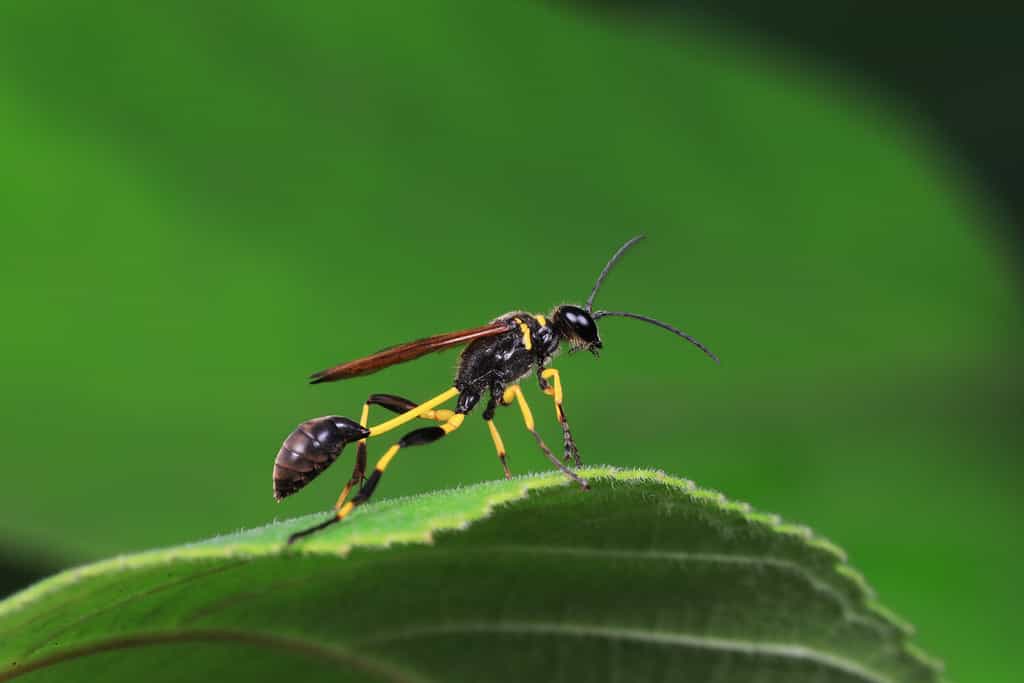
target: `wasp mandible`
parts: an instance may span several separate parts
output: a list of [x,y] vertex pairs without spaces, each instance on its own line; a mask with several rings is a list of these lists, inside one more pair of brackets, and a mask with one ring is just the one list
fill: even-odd
[[[596,322],[605,317],[624,317],[652,323],[692,343],[718,363],[718,358],[700,342],[675,327],[647,316],[623,311],[593,311],[593,301],[606,276],[625,252],[645,236],[641,235],[628,240],[613,255],[599,275],[583,307],[567,304],[557,306],[547,315],[516,311],[504,314],[484,326],[437,335],[385,349],[374,354],[312,374],[311,384],[342,380],[364,375],[432,353],[465,344],[451,388],[420,404],[392,394],[371,394],[364,403],[359,422],[340,416],[325,416],[303,422],[286,438],[276,457],[273,474],[274,497],[279,501],[302,488],[334,462],[348,442],[358,441],[354,470],[337,501],[334,514],[323,523],[291,535],[289,543],[344,519],[357,507],[370,500],[382,476],[401,449],[432,443],[460,428],[468,413],[487,395],[482,417],[487,425],[506,478],[511,478],[504,445],[493,420],[496,408],[517,403],[527,430],[531,433],[545,456],[563,473],[586,490],[589,484],[568,466],[579,468],[582,462],[563,407],[563,389],[558,370],[548,366],[565,342],[572,352],[585,349],[597,356],[602,345]],[[519,383],[530,374],[535,374],[542,392],[553,398],[555,413],[563,432],[564,462],[554,455],[535,429],[534,419]],[[384,434],[418,418],[434,421],[438,425],[412,430],[389,447],[367,478],[367,440]],[[376,425],[368,426],[370,405],[376,405],[399,415]],[[457,397],[454,410],[438,407]],[[358,486],[357,494],[348,500],[351,490]]]

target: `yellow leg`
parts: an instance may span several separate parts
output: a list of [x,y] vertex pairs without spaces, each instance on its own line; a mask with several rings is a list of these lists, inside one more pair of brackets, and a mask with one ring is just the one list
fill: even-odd
[[517,384],[506,389],[502,398],[502,403],[509,404],[514,398],[518,403],[524,423],[527,429],[534,437],[538,445],[546,457],[561,471],[568,477],[576,482],[584,489],[588,489],[589,485],[587,481],[565,466],[550,450],[536,430],[533,416],[519,385]]
[[[387,421],[381,423],[370,428],[370,436],[371,438],[388,432],[431,411],[441,404],[451,399],[459,394],[459,389],[452,387],[437,396],[419,405],[415,408]],[[448,412],[446,411],[435,411],[438,412]]]
[[[366,438],[359,440],[357,446],[356,460],[352,475],[340,494],[335,505],[335,510],[339,509],[347,498],[351,490],[354,486],[362,483],[365,478],[365,470],[367,458],[367,453]],[[369,402],[365,402],[363,406],[359,424],[364,427],[367,425],[369,413]]]
[[[559,371],[553,368],[547,368],[541,374],[541,378],[545,383],[543,390],[545,394],[553,397],[555,412],[563,432],[564,452],[564,459],[567,463],[571,459],[577,468],[582,465],[578,450],[572,436],[565,414],[563,403],[563,394]],[[550,383],[545,382],[551,379]]]
[[461,413],[454,413],[439,427],[431,427],[413,431],[406,435],[395,444],[389,448],[377,463],[374,470],[356,496],[351,500],[345,503],[337,510],[336,517],[337,521],[341,521],[350,514],[352,510],[368,501],[372,495],[384,472],[397,454],[403,448],[430,443],[458,429],[463,423],[465,415]]
[[506,453],[503,441],[492,419],[486,421],[493,441],[500,461],[502,465],[506,479],[511,479],[512,475],[506,459]]
[[[366,438],[359,440],[357,447],[357,451],[353,474],[339,496],[335,505],[335,510],[340,509],[354,486],[362,484],[365,479],[365,471],[367,459],[367,453]],[[453,390],[449,390],[437,397],[415,407],[388,422],[393,423],[411,412],[417,413],[419,418],[442,422],[446,422],[454,415],[454,411],[445,409],[434,409],[420,410],[428,403],[434,405],[438,405],[438,398]],[[368,425],[369,409],[372,401],[376,395],[372,395],[364,404],[359,424],[364,427]],[[405,402],[409,399],[399,399],[395,397],[385,396],[385,398],[391,398]],[[396,426],[402,423],[397,421]],[[377,402],[381,402],[378,397]]]

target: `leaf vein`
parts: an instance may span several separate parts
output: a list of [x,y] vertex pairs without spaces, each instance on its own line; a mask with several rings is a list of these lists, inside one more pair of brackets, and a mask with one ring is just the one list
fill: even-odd
[[683,562],[725,563],[761,567],[769,566],[784,570],[802,578],[815,590],[833,598],[841,606],[843,618],[849,622],[864,624],[885,637],[891,631],[876,619],[857,613],[849,597],[799,564],[790,560],[768,556],[763,557],[737,554],[678,551],[646,551],[627,549],[608,549],[584,547],[564,547],[526,544],[493,545],[476,549],[480,552],[507,552],[533,554],[537,553],[590,558],[612,558],[644,560],[661,560]]
[[464,621],[415,627],[378,635],[359,641],[361,645],[377,645],[389,642],[441,635],[459,635],[485,632],[499,634],[602,638],[612,640],[694,648],[754,656],[772,657],[809,662],[848,674],[869,683],[894,683],[890,678],[861,666],[843,657],[798,644],[782,643],[760,643],[716,637],[649,630],[598,626],[589,624],[516,621],[499,622],[482,622]]

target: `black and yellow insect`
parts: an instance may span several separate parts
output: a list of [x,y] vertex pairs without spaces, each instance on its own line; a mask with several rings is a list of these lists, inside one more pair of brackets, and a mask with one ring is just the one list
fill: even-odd
[[[582,463],[563,408],[563,389],[558,370],[547,366],[565,341],[573,352],[584,348],[597,356],[602,344],[595,321],[610,316],[633,318],[659,326],[694,344],[717,362],[717,357],[701,343],[675,327],[646,316],[622,311],[592,311],[593,301],[603,281],[618,259],[643,236],[634,237],[617,250],[601,272],[584,306],[558,305],[548,316],[517,311],[500,316],[485,326],[429,337],[394,347],[316,373],[310,377],[313,384],[357,377],[434,352],[464,344],[453,386],[421,404],[391,394],[372,394],[365,401],[359,423],[345,417],[327,416],[304,421],[285,440],[275,459],[273,478],[275,499],[280,500],[302,488],[335,461],[346,444],[358,440],[354,470],[337,501],[334,514],[323,523],[290,536],[289,543],[344,519],[352,510],[370,499],[381,477],[401,449],[431,443],[460,428],[466,416],[486,394],[488,398],[483,413],[506,478],[511,477],[503,442],[493,420],[497,407],[517,403],[526,426],[547,458],[566,475],[586,490],[589,484],[568,466],[579,467]],[[565,464],[553,454],[536,430],[533,417],[519,383],[531,373],[535,373],[542,391],[553,398],[556,415],[563,432]],[[385,451],[370,475],[366,477],[367,439],[383,435],[417,418],[435,421],[439,425],[412,430]],[[368,427],[370,405],[379,405],[399,416]],[[457,396],[455,410],[438,408]],[[348,494],[358,485],[358,493],[349,501]]]

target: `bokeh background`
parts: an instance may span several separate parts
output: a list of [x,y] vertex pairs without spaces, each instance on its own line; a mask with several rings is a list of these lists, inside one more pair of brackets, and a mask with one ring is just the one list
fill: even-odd
[[[564,4],[538,1],[517,3],[211,4],[178,7],[121,2],[6,3],[0,13],[0,250],[3,496],[0,502],[0,588],[8,593],[55,569],[123,552],[181,542],[329,507],[349,472],[346,461],[279,506],[271,498],[271,466],[280,442],[301,419],[332,413],[356,417],[367,393],[384,391],[422,399],[447,387],[456,355],[436,356],[347,383],[309,387],[307,373],[414,337],[476,325],[513,308],[545,311],[558,302],[583,300],[609,254],[630,235],[649,235],[607,280],[598,305],[656,315],[696,335],[723,358],[722,366],[651,326],[618,319],[603,321],[604,354],[561,358],[568,414],[589,462],[659,467],[814,528],[843,546],[889,606],[918,626],[918,644],[945,661],[953,680],[1015,681],[1010,649],[1019,644],[1021,377],[1020,172],[1020,89],[1010,87],[1006,20],[881,15],[840,2],[834,13],[760,10],[752,3]],[[398,496],[494,478],[500,473],[486,430],[471,421],[455,440],[401,457],[379,495]],[[498,414],[515,472],[546,466],[513,415]]]

